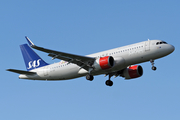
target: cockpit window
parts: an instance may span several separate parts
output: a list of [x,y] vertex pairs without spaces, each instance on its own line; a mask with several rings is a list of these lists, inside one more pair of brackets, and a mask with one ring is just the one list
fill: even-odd
[[167,43],[163,41],[162,43],[164,44],[168,44]]
[[163,41],[161,42],[157,42],[156,45],[163,44],[167,44],[167,43]]

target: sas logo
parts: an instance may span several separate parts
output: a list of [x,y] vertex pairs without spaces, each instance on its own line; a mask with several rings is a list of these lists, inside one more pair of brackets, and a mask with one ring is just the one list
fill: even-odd
[[36,60],[32,61],[31,61],[27,64],[30,66],[26,69],[31,69],[33,67],[34,68],[39,67],[41,59]]

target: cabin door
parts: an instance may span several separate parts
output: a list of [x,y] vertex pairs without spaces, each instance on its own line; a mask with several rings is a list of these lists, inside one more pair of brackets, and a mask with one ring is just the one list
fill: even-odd
[[149,41],[145,41],[145,51],[149,51],[150,49],[150,41],[148,40]]

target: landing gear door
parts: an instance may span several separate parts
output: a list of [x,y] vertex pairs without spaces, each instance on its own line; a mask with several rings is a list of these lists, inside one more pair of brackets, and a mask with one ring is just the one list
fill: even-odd
[[148,40],[149,41],[145,41],[145,51],[149,51],[150,49],[150,41]]

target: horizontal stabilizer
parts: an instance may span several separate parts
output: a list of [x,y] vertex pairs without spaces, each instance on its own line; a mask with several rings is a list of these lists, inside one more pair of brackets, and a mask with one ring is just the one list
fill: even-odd
[[20,74],[31,75],[36,74],[36,72],[32,72],[20,70],[12,69],[7,69],[7,71],[8,71]]

